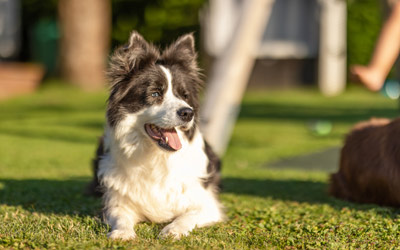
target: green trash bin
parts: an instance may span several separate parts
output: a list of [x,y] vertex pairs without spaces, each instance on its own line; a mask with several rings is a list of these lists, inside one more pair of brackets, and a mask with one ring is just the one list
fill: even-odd
[[56,75],[58,68],[58,46],[60,34],[58,26],[56,20],[46,19],[42,19],[35,24],[30,34],[30,39],[31,43],[30,50],[31,57],[34,62],[40,63],[45,67],[46,71],[46,75]]

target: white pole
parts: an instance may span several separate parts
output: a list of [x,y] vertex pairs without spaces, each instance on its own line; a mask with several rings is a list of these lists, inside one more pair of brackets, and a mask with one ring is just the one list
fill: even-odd
[[202,129],[208,142],[219,155],[223,154],[229,141],[230,136],[239,111],[240,104],[250,75],[256,58],[256,52],[259,47],[265,27],[266,22],[269,18],[270,10],[274,0],[244,0],[241,16],[236,29],[228,46],[217,60],[216,60],[209,79],[208,87],[206,91],[202,111]]
[[206,50],[208,54],[215,57],[219,57],[223,52],[231,40],[233,33],[237,26],[238,20],[238,16],[240,15],[241,9],[236,1],[230,0],[210,0],[204,10],[202,14],[202,27],[204,30],[206,35],[203,37],[204,41],[204,45]]
[[346,83],[346,15],[346,0],[321,0],[321,15],[320,34],[319,79],[319,86],[322,93],[328,96],[332,96],[340,94],[344,90]]

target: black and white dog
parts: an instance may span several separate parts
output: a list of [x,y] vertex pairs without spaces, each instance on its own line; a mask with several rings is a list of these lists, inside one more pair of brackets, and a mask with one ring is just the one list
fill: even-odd
[[187,234],[196,227],[203,227],[223,220],[224,216],[221,205],[217,198],[220,164],[219,160],[205,141],[197,125],[199,109],[198,93],[202,84],[199,74],[193,36],[189,34],[181,37],[161,53],[157,48],[146,42],[140,34],[133,32],[130,37],[128,45],[118,48],[111,57],[108,75],[111,82],[111,90],[108,102],[106,118],[107,122],[103,139],[98,149],[95,164],[95,176],[93,187],[99,183],[102,189],[106,221],[111,227],[110,238],[127,240],[135,238],[134,225],[140,222],[147,221],[158,223],[172,222],[161,231],[160,236],[172,236],[176,238]]

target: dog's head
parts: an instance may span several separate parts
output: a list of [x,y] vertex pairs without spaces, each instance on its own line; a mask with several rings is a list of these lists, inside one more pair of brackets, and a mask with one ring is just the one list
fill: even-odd
[[194,39],[191,33],[178,38],[176,42],[161,52],[151,44],[147,43],[141,35],[134,31],[131,35],[128,44],[117,49],[111,57],[108,73],[111,84],[111,91],[108,104],[107,117],[109,126],[115,130],[121,130],[120,125],[127,134],[132,130],[139,131],[148,139],[153,141],[162,148],[171,151],[179,150],[182,146],[180,134],[190,141],[194,134],[198,113],[198,94],[201,84],[194,45]]

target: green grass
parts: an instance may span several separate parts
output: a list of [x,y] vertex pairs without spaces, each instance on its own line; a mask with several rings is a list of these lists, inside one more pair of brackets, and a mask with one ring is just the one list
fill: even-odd
[[[82,193],[91,176],[90,163],[94,153],[98,136],[102,134],[106,93],[85,93],[73,88],[49,85],[33,95],[0,102],[0,248],[127,248],[150,249],[166,248],[179,249],[213,249],[217,248],[234,249],[315,249],[372,248],[390,249],[400,247],[400,209],[356,204],[335,199],[326,194],[328,174],[322,171],[309,171],[298,169],[270,169],[266,165],[280,159],[312,152],[341,144],[344,135],[353,123],[371,117],[394,117],[398,115],[397,102],[359,89],[351,89],[341,96],[333,98],[324,98],[315,90],[269,91],[249,91],[244,98],[242,110],[226,154],[223,159],[223,191],[220,197],[225,207],[229,220],[208,228],[195,229],[191,235],[178,241],[156,238],[163,225],[143,223],[135,227],[139,238],[131,242],[114,242],[107,239],[106,234],[109,229],[101,220],[101,200],[85,197]],[[310,131],[308,124],[314,120],[327,120],[333,123],[333,131],[325,136],[318,136]]]

